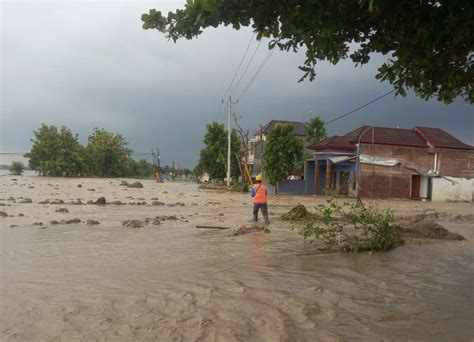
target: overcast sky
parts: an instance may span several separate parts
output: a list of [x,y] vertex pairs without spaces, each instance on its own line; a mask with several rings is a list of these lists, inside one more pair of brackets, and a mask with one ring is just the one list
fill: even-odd
[[[1,1],[1,83],[0,152],[22,152],[30,150],[32,131],[43,123],[68,126],[84,143],[94,126],[124,134],[135,152],[149,152],[151,148],[160,148],[163,160],[169,164],[174,160],[182,166],[192,167],[197,161],[205,125],[213,120],[225,121],[225,107],[218,116],[220,100],[232,77],[252,35],[248,28],[237,31],[223,27],[207,30],[197,39],[191,41],[181,40],[174,44],[156,30],[142,30],[140,16],[151,8],[167,11],[182,7],[183,1],[159,1],[151,2],[129,1]],[[304,60],[304,54],[276,51],[236,107],[237,114],[242,117],[242,124],[252,130],[272,119],[305,120],[316,115],[329,120],[391,90],[391,85],[373,79],[377,69],[383,60],[383,56],[375,56],[369,64],[357,69],[348,61],[335,66],[325,63],[318,64],[316,81],[296,83],[302,73],[297,68]],[[443,128],[467,142],[474,145],[474,107],[460,100],[448,105],[433,100],[426,102],[411,94],[404,98],[390,95],[372,105],[328,126],[329,134],[342,134],[363,124],[407,128],[417,125]],[[265,41],[260,47],[234,95],[240,94],[267,53]],[[258,44],[253,41],[250,53]]]

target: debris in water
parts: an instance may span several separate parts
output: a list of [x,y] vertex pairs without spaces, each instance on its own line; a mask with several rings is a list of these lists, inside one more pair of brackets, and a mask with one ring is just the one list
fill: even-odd
[[78,188],[82,188],[82,184],[78,184],[77,186]]
[[23,204],[27,203],[31,203],[33,202],[32,199],[28,198],[25,198],[21,200],[17,203],[19,203]]
[[67,220],[63,220],[59,221],[55,220],[50,221],[51,226],[52,225],[56,225],[71,224],[79,223],[83,222],[81,220],[77,218],[72,218],[74,219]]
[[304,205],[300,204],[298,204],[298,205],[292,208],[288,213],[284,214],[281,218],[286,221],[294,221],[303,220],[307,218],[311,215],[307,210]]
[[66,208],[59,208],[54,211],[58,212],[63,213],[67,213],[70,211]]
[[127,187],[132,188],[143,188],[143,184],[137,181],[135,182],[134,182],[130,184],[127,185]]
[[166,204],[157,200],[153,200],[155,201],[152,201],[151,205],[156,206],[163,206]]
[[251,227],[242,226],[238,229],[232,232],[232,236],[244,235],[246,234],[258,232],[270,233],[270,231],[268,228],[260,226],[255,225]]
[[450,232],[438,223],[430,221],[416,221],[408,224],[410,226],[403,228],[403,234],[408,237],[414,238],[425,239],[432,239],[455,240],[466,240],[463,236],[459,234]]
[[94,204],[99,205],[105,205],[106,203],[106,198],[104,197],[99,197],[94,203]]
[[86,225],[96,225],[100,224],[99,221],[94,220],[92,219],[88,219],[86,223],[88,224]]
[[459,221],[469,221],[473,222],[474,220],[474,214],[468,214],[466,215],[458,215],[453,218],[454,220]]
[[0,211],[0,217],[8,217],[8,214],[6,212],[2,211]]
[[128,220],[124,221],[123,220],[122,225],[125,226],[132,228],[140,228],[144,227],[143,222],[139,220],[130,219]]
[[35,222],[31,225],[38,226],[43,226],[43,223],[41,222]]

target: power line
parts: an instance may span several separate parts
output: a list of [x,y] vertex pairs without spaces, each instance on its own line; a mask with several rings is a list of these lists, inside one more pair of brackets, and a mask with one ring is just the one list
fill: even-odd
[[222,98],[224,98],[227,94],[228,92],[231,88],[235,80],[236,76],[237,76],[244,61],[252,42],[254,37],[255,37],[255,32],[254,32],[250,39],[246,49],[242,57],[238,67],[234,74],[234,75]]
[[221,115],[221,111],[223,103],[221,99],[220,103],[219,108],[217,112],[216,121],[219,122],[220,120]]
[[342,114],[331,120],[325,122],[325,126],[326,125],[330,124],[351,114],[381,99],[390,94],[395,92],[395,89],[394,89],[390,91],[381,96],[378,97],[365,104],[360,106],[349,112]]
[[261,71],[272,55],[275,50],[273,48],[272,50],[268,52],[266,56],[262,62],[259,66],[254,75],[250,80],[249,82],[243,91],[238,97],[237,100],[238,100],[242,97]]
[[246,68],[245,68],[240,77],[238,81],[231,92],[231,93],[235,92],[235,91],[246,73],[258,50],[260,46],[262,41],[260,40],[251,57],[247,64]]

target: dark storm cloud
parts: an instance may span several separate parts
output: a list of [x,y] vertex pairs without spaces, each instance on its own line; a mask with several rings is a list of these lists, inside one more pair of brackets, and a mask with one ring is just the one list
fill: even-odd
[[[235,31],[229,28],[208,30],[196,40],[171,43],[158,31],[145,31],[141,29],[140,15],[152,8],[168,11],[181,6],[181,2],[86,2],[2,2],[1,61],[1,151],[25,151],[29,149],[31,132],[42,123],[66,125],[79,134],[83,143],[94,126],[125,134],[135,152],[145,152],[160,146],[165,162],[175,160],[182,165],[191,166],[196,162],[206,123],[217,118],[224,122],[226,107],[218,116],[219,101],[232,76],[251,35],[249,30]],[[391,87],[374,79],[377,67],[384,59],[378,55],[364,68],[355,68],[348,61],[334,66],[320,62],[316,82],[296,83],[301,74],[297,67],[305,59],[303,54],[276,52],[236,107],[244,125],[253,128],[271,119],[308,120],[313,114],[328,119],[354,108],[388,91]],[[411,95],[405,98],[388,97],[328,127],[330,133],[339,134],[363,124],[411,127],[418,125],[442,127],[470,143],[474,143],[472,106],[461,101],[448,105],[433,101],[426,102]],[[267,53],[266,44],[262,43],[261,47],[235,95],[239,94]]]

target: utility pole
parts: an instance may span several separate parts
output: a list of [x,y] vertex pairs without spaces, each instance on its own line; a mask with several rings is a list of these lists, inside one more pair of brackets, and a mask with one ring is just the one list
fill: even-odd
[[[227,187],[230,187],[231,169],[231,122],[232,108],[232,104],[236,104],[238,103],[237,99],[236,101],[232,101],[232,97],[230,96],[229,95],[229,100],[227,101],[228,107],[228,126],[227,124],[228,132],[228,141],[227,162]],[[222,103],[225,103],[224,99],[222,99]]]

